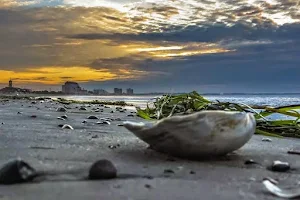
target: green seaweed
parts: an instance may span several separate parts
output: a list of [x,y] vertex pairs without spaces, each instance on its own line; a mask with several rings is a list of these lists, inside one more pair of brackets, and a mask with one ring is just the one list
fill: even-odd
[[[300,119],[300,113],[297,112],[296,109],[300,109],[300,105],[292,105],[281,107],[274,108],[266,106],[255,106],[257,105],[249,106],[241,103],[237,103],[214,101],[210,101],[194,91],[193,92],[184,94],[176,95],[167,94],[159,98],[156,98],[154,102],[151,103],[154,105],[149,105],[144,109],[137,107],[137,114],[138,116],[147,120],[151,120],[155,119],[158,120],[175,115],[184,115],[189,114],[200,111],[207,110],[220,110],[231,111],[250,112],[254,114],[257,124],[256,134],[275,137],[291,137],[300,138],[300,126],[297,119]],[[280,114],[289,117],[296,117],[296,120],[272,120],[265,118],[273,114]],[[262,109],[261,113],[255,109]]]

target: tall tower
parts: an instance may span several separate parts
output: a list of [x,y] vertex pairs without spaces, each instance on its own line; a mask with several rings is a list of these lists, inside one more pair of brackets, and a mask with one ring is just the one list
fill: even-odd
[[11,78],[9,81],[9,87],[12,88],[13,87],[12,83],[13,85]]

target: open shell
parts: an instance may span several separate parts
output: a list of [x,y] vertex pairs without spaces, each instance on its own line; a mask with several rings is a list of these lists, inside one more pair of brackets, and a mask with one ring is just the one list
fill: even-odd
[[193,114],[180,116],[174,116],[160,120],[154,123],[150,123],[146,124],[141,122],[139,123],[128,121],[124,122],[124,126],[142,140],[149,144],[151,148],[157,151],[175,156],[195,158],[206,156],[215,156],[224,155],[238,149],[248,142],[254,133],[256,126],[256,122],[254,117],[251,113],[224,111],[202,111]]

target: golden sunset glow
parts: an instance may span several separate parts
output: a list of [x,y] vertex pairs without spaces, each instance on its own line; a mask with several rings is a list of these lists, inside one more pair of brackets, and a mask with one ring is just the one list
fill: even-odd
[[[43,67],[35,69],[28,69],[24,71],[15,72],[15,71],[4,70],[0,70],[0,83],[6,83],[11,78],[17,83],[31,83],[54,84],[61,84],[68,80],[74,80],[78,82],[86,82],[91,80],[98,81],[105,81],[109,80],[118,79],[119,77],[118,73],[114,72],[110,72],[109,70],[96,70],[89,67],[79,66],[75,66],[73,67]],[[122,69],[118,72],[122,74],[121,78],[126,79],[133,78],[132,72],[137,76],[137,72],[141,75],[145,75],[146,73],[139,71],[134,70],[134,71]]]

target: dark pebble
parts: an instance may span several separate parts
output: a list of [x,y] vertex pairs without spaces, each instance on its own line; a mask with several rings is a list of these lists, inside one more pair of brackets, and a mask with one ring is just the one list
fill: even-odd
[[150,189],[152,188],[152,186],[148,184],[145,184],[145,188]]
[[69,117],[67,115],[63,115],[62,117],[61,115],[61,118],[66,119]]
[[190,171],[190,174],[196,174],[196,172],[192,171]]
[[130,117],[134,117],[134,115],[133,114],[129,114],[126,116]]
[[94,116],[90,116],[86,119],[100,119],[98,117]]
[[150,179],[150,180],[155,178],[152,176],[145,175],[147,176],[143,176],[143,178]]
[[23,114],[20,112],[16,113],[19,114]]
[[64,125],[65,124],[60,124],[57,126],[62,128]]
[[111,161],[107,160],[103,159],[105,160],[99,160],[94,163],[91,167],[89,171],[89,179],[94,180],[108,179],[112,179],[117,177],[117,170],[116,168]]
[[168,174],[172,173],[176,173],[172,170],[170,169],[166,169],[165,168],[164,173]]
[[125,126],[123,124],[119,124],[116,126]]
[[85,119],[82,123],[85,124],[83,123],[87,123],[87,121]]
[[37,116],[36,115],[32,115],[31,118],[37,118]]
[[272,164],[271,169],[272,171],[281,172],[285,172],[289,170],[290,170],[290,166],[289,163],[285,162],[278,161],[274,161]]
[[99,138],[99,136],[97,135],[93,135],[92,138]]
[[114,145],[109,145],[108,148],[112,149],[116,149],[117,147]]
[[247,160],[243,163],[246,165],[256,164],[258,163],[251,159],[248,160]]
[[0,170],[0,184],[15,184],[20,183],[29,182],[33,180],[33,178],[37,176],[36,170],[28,164],[25,162],[21,160],[15,160],[5,164]]
[[87,109],[83,107],[82,107],[78,110],[81,110],[86,111]]
[[109,112],[112,113],[114,113],[114,111]]
[[6,123],[3,122],[0,124],[4,125]]
[[298,150],[290,150],[289,149],[288,154],[291,154],[300,155],[300,151]]

